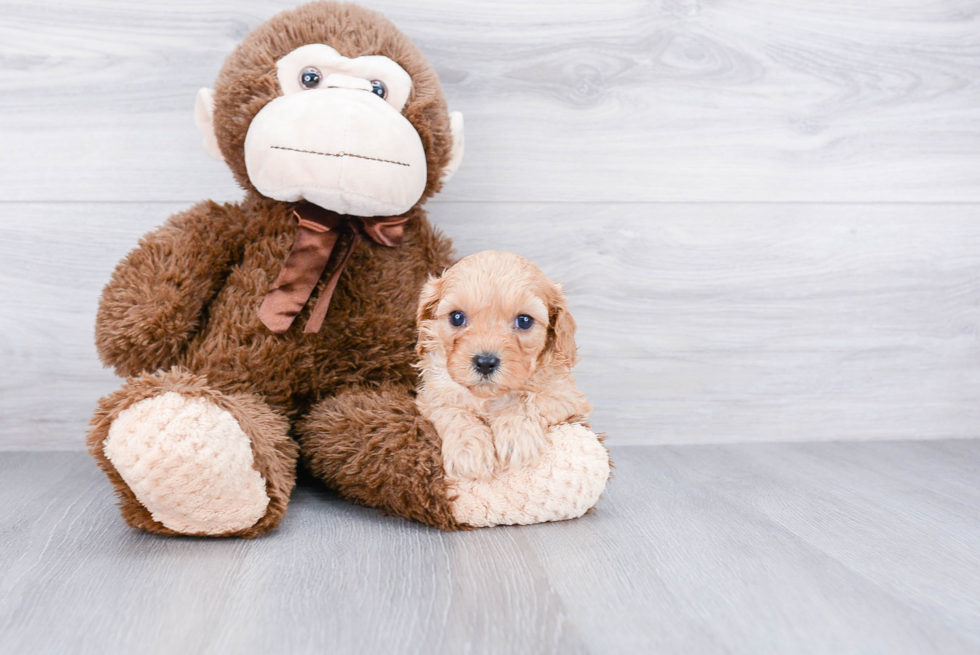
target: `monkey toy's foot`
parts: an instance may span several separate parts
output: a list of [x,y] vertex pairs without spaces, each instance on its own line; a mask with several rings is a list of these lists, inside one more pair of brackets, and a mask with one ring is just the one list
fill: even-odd
[[320,402],[297,427],[304,460],[312,472],[346,497],[388,513],[420,521],[447,530],[508,524],[526,524],[580,517],[597,502],[611,473],[608,452],[593,432],[580,424],[561,424],[549,429],[549,443],[535,466],[502,472],[487,481],[461,480],[446,476],[441,453],[441,440],[432,424],[420,415],[414,399],[406,388],[351,389]]
[[547,435],[550,442],[536,464],[528,467],[507,469],[486,480],[446,479],[456,496],[453,506],[453,514],[457,521],[470,526],[521,525],[578,518],[596,504],[611,473],[608,452],[593,432],[581,424],[565,423],[552,427]]
[[184,372],[167,372],[131,380],[123,389],[103,400],[93,422],[88,444],[119,492],[124,519],[134,527],[167,534],[256,536],[275,527],[283,513],[295,475],[296,446],[287,435],[287,423],[256,397],[228,395],[206,388],[203,379]]

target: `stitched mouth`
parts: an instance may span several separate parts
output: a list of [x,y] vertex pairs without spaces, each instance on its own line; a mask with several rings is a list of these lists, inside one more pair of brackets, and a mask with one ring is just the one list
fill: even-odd
[[301,153],[340,158],[349,157],[408,167],[410,167],[410,164],[396,161],[343,152],[337,153],[330,153],[306,150],[294,148],[278,146],[270,146],[271,149],[276,149]]

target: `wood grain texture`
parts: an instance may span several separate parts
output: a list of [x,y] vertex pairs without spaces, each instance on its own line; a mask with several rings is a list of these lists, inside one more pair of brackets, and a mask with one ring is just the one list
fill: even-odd
[[[825,2],[798,3],[791,0],[631,0],[613,3],[537,1],[365,0],[388,15],[422,47],[440,73],[450,105],[467,115],[467,158],[443,200],[630,201],[980,201],[980,8],[973,0]],[[250,29],[281,9],[295,5],[294,0],[131,3],[114,0],[2,0],[0,10],[0,200],[175,201],[234,198],[238,193],[227,169],[204,156],[191,118],[196,89],[211,85],[224,58]]]
[[[453,238],[461,255],[491,248],[519,252],[566,285],[581,345],[580,385],[595,405],[594,423],[617,443],[654,443],[972,437],[980,434],[980,226],[975,205],[580,204],[562,203],[525,204],[442,203],[432,206],[431,219]],[[97,362],[92,334],[98,295],[115,265],[143,233],[185,205],[171,204],[0,203],[0,370],[17,373],[0,377],[0,448],[81,448],[85,425],[98,397],[114,390],[120,382]]]
[[128,530],[118,518],[109,484],[83,453],[5,453],[0,456],[0,606],[0,653],[266,653],[270,652],[501,653],[942,653],[950,655],[980,651],[980,485],[980,440],[907,443],[764,444],[615,448],[616,476],[594,513],[572,522],[446,534],[343,502],[315,486],[300,486],[280,530],[256,541],[157,537]]
[[[431,206],[433,218],[455,239],[462,254],[489,248],[520,251],[567,285],[581,329],[581,385],[596,405],[595,424],[622,442],[646,443],[967,437],[980,435],[978,332],[978,214],[980,197],[980,6],[966,0],[796,4],[787,0],[626,2],[602,3],[422,0],[410,3],[368,0],[418,41],[441,75],[450,104],[467,115],[467,164]],[[115,264],[146,230],[200,198],[231,200],[241,195],[224,166],[203,156],[191,113],[196,88],[211,84],[224,58],[249,30],[293,1],[127,3],[116,0],[0,0],[0,371],[0,448],[80,448],[91,407],[119,382],[96,361],[91,332],[98,294]]]

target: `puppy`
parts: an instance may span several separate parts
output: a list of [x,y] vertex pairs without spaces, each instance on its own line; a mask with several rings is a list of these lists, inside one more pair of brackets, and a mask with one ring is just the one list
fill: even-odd
[[566,422],[584,423],[592,407],[576,389],[572,368],[576,362],[575,323],[567,308],[562,286],[549,280],[534,264],[512,253],[485,251],[462,259],[438,278],[429,280],[422,291],[418,310],[420,371],[421,383],[417,403],[422,415],[431,421],[441,437],[445,472],[451,477],[479,480],[492,478],[498,471],[534,465],[547,443],[549,427]]

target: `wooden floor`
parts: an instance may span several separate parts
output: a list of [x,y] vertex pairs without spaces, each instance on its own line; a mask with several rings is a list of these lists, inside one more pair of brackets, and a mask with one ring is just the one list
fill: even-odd
[[118,519],[108,483],[84,453],[0,453],[0,653],[581,653],[980,653],[980,441],[947,441],[620,447],[614,450],[617,474],[596,512],[574,522],[446,534],[354,506],[309,483],[298,490],[280,531],[256,541],[162,538],[131,531]]

